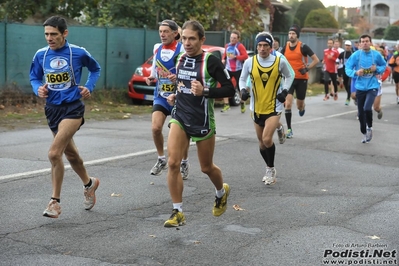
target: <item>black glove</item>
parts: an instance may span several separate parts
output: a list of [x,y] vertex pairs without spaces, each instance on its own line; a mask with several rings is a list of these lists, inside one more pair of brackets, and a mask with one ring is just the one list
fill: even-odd
[[280,101],[282,103],[284,103],[286,99],[287,93],[288,95],[287,90],[283,90],[281,93],[277,94],[277,98],[279,102]]
[[250,96],[249,92],[245,89],[241,89],[241,100],[246,101]]
[[303,75],[304,75],[308,72],[308,68],[306,66],[305,68],[299,69],[299,72]]

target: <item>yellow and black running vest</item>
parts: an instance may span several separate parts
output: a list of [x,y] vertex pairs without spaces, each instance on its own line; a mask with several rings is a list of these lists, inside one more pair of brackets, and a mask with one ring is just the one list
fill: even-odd
[[280,57],[275,56],[275,61],[268,67],[264,67],[260,65],[258,61],[257,56],[253,56],[253,59],[251,73],[251,77],[252,87],[254,99],[254,110],[255,114],[259,115],[261,114],[265,115],[270,114],[276,111],[276,98],[279,87],[281,80],[281,75],[279,69]]

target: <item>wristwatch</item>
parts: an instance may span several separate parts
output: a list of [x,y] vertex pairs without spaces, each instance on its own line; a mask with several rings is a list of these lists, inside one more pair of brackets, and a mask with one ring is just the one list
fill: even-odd
[[208,97],[209,95],[209,88],[208,87],[204,87],[203,90],[203,96]]

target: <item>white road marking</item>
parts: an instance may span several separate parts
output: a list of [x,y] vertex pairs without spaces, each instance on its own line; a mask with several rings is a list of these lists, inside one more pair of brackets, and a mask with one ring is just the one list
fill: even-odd
[[[138,152],[132,153],[116,156],[108,157],[84,162],[85,166],[101,164],[102,163],[113,161],[130,158],[149,154],[157,152],[155,148],[150,150],[146,150]],[[43,169],[18,173],[2,176],[0,176],[0,181],[10,179],[14,179],[27,177],[36,175],[41,174],[50,174],[51,172],[51,168],[47,168]],[[216,141],[220,141],[225,140],[228,138],[216,137]],[[71,168],[70,164],[66,164],[64,168],[66,170]],[[195,142],[190,142],[190,146],[195,145]],[[168,147],[164,147],[165,150]]]

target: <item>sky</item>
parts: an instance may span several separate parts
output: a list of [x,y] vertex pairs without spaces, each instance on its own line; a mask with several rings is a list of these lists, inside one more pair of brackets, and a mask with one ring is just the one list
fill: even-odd
[[336,5],[344,7],[360,7],[361,5],[361,0],[320,0],[324,5],[325,7],[332,6]]

